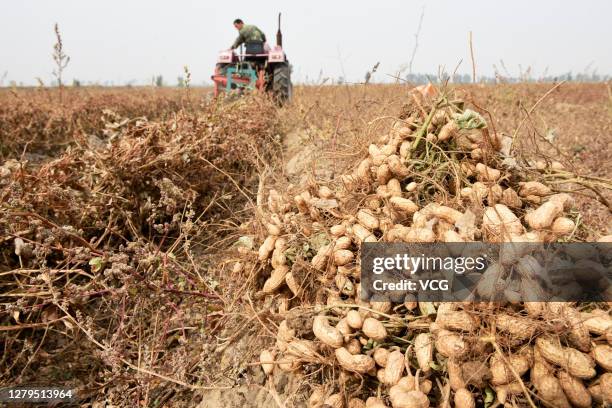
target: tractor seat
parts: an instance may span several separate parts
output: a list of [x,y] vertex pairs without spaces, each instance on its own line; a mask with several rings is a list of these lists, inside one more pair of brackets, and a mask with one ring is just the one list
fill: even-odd
[[256,41],[252,42],[246,42],[245,45],[245,54],[249,55],[260,54],[265,54],[264,45],[265,44],[261,41]]

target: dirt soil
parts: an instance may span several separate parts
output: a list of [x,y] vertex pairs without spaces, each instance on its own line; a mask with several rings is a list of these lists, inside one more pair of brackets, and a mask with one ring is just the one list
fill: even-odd
[[[242,333],[235,333],[234,328],[241,323],[236,322],[227,326],[220,337],[229,336],[228,345],[223,344],[215,349],[213,354],[220,357],[209,362],[209,369],[224,373],[229,378],[235,379],[236,384],[229,389],[216,389],[204,391],[197,397],[202,399],[197,408],[241,407],[250,408],[276,408],[290,406],[297,408],[306,408],[309,394],[302,375],[275,370],[271,381],[266,381],[266,377],[259,365],[251,365],[250,363],[258,360],[259,352],[274,343],[270,336],[262,337],[258,326]],[[325,179],[332,175],[328,161],[317,159],[317,152],[321,149],[313,144],[313,139],[307,137],[307,131],[295,130],[286,134],[283,139],[284,155],[283,159],[286,176],[289,181],[299,182],[305,173],[312,171],[319,177]]]
[[210,369],[218,372],[222,372],[230,378],[234,379],[236,384],[228,389],[216,389],[203,391],[199,397],[202,401],[196,406],[200,408],[239,407],[249,407],[277,408],[292,399],[295,407],[305,407],[305,394],[298,395],[301,387],[300,377],[277,370],[271,380],[266,382],[266,376],[258,365],[248,364],[258,360],[259,351],[269,346],[270,340],[260,337],[250,330],[246,335],[242,335],[233,343],[225,348],[221,347],[216,349],[214,354],[221,355],[218,364],[211,364]]

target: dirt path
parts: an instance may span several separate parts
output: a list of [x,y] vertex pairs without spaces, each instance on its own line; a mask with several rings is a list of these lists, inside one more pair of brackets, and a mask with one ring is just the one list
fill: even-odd
[[321,155],[320,149],[312,139],[308,135],[307,131],[301,130],[296,130],[287,134],[284,140],[285,156],[284,171],[288,179],[291,181],[298,179],[306,172],[313,172],[319,178],[325,179],[333,176],[329,170],[330,165]]
[[[270,346],[270,338],[257,337],[257,332],[246,331],[225,348],[214,350],[220,357],[216,360],[217,366],[211,362],[211,369],[228,374],[237,384],[230,389],[209,390],[200,394],[202,398],[196,408],[244,407],[249,408],[283,408],[287,407],[303,408],[307,406],[303,376],[276,370],[271,378],[267,379],[260,366],[249,364],[257,361],[261,350]],[[304,130],[295,130],[288,133],[283,139],[284,157],[282,167],[288,182],[299,182],[304,175],[313,171],[319,177],[332,177],[328,163],[317,154],[320,150]]]

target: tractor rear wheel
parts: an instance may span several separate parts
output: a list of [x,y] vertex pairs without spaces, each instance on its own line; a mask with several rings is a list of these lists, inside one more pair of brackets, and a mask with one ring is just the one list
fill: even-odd
[[287,102],[291,101],[292,97],[292,85],[290,76],[291,72],[291,69],[288,63],[274,65],[273,71],[271,89],[273,97],[281,104]]

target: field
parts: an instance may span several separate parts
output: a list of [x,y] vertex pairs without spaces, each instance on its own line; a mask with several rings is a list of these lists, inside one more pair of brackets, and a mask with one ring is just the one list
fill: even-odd
[[[297,86],[293,103],[282,108],[261,94],[225,101],[211,100],[209,89],[122,88],[0,89],[0,387],[27,383],[75,388],[81,407],[212,407],[360,407],[371,396],[368,407],[485,406],[598,406],[608,401],[612,377],[612,333],[608,303],[457,304],[402,303],[364,302],[356,295],[359,277],[354,268],[361,242],[370,239],[392,242],[392,233],[432,233],[431,241],[446,242],[450,233],[462,240],[490,241],[514,239],[485,223],[487,209],[504,202],[516,213],[521,237],[540,241],[593,242],[612,234],[612,152],[612,92],[608,83],[444,86],[432,99],[415,92],[410,85]],[[555,224],[536,228],[529,214],[563,192],[571,194],[554,215]],[[441,206],[455,214],[477,214],[470,239],[438,213]],[[455,128],[446,140],[441,133],[468,107],[477,127]],[[381,326],[385,334],[378,340],[360,323],[338,328],[350,316]],[[390,363],[373,362],[376,349],[399,361],[397,381],[390,380]],[[443,350],[445,338],[459,341],[466,350],[459,355]],[[347,351],[361,357],[366,369],[352,367]],[[537,192],[523,194],[524,182],[538,182]],[[497,315],[514,322],[506,330]],[[512,149],[502,153],[504,140],[512,142]],[[419,212],[428,222],[417,229]],[[449,316],[468,320],[448,324]],[[396,140],[393,152],[382,152]]]

